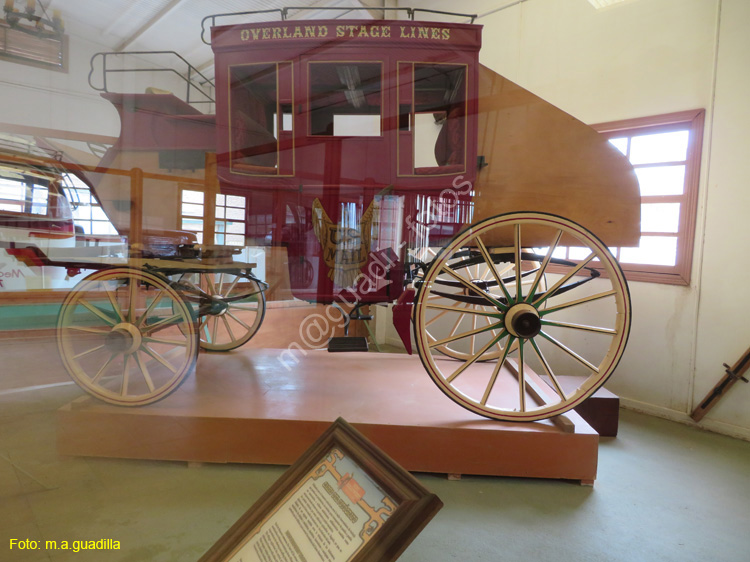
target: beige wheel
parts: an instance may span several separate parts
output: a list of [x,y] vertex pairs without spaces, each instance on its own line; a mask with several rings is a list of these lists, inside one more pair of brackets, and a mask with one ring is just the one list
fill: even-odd
[[262,324],[266,306],[265,295],[258,282],[230,273],[195,273],[176,276],[180,286],[187,286],[186,296],[198,321],[198,328],[201,348],[210,351],[228,351],[242,346],[254,336]]
[[197,328],[190,309],[181,296],[162,277],[140,270],[128,268],[115,268],[96,272],[79,283],[65,298],[58,317],[57,332],[58,348],[65,368],[76,383],[93,396],[114,404],[132,406],[149,404],[165,397],[177,388],[194,368],[199,349]]
[[[562,413],[581,403],[608,379],[623,354],[630,327],[630,303],[627,285],[619,265],[602,242],[583,227],[561,217],[542,213],[511,213],[490,218],[458,234],[435,258],[420,285],[414,312],[415,341],[420,358],[436,385],[455,402],[485,417],[513,421],[534,421]],[[559,246],[570,246],[581,259],[576,261],[556,258]],[[490,276],[476,275],[475,266],[483,262]],[[451,360],[443,356],[445,349],[461,349]],[[545,289],[541,280],[546,277],[549,286]]]

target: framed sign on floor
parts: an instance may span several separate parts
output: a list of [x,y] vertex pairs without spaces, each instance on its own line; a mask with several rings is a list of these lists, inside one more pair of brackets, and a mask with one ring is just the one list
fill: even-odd
[[439,498],[427,490],[411,475],[340,417],[289,469],[204,555],[199,562],[385,562],[396,560],[405,549],[443,505]]

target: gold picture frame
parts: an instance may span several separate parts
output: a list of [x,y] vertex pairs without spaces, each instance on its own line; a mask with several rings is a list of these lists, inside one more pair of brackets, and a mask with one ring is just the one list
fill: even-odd
[[326,559],[336,562],[386,562],[396,560],[444,504],[415,478],[340,417],[323,434],[201,558],[198,562],[271,562],[279,559],[310,562]]

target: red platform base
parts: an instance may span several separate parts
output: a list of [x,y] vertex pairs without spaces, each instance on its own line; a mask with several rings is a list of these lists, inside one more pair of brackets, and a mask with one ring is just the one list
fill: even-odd
[[479,417],[452,402],[435,387],[417,357],[397,354],[356,353],[294,352],[299,361],[288,371],[279,359],[280,350],[240,350],[227,354],[201,354],[196,374],[165,400],[142,408],[115,407],[84,395],[59,410],[58,452],[67,455],[230,463],[292,464],[339,415],[351,423],[407,470],[421,472],[570,479],[593,484],[597,469],[598,435],[576,412],[566,413],[568,430],[548,420],[530,423],[497,422]]

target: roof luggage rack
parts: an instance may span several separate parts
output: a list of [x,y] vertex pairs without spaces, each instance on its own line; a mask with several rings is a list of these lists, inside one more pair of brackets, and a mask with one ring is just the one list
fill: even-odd
[[307,10],[312,11],[332,10],[345,12],[366,10],[369,11],[397,11],[406,12],[410,20],[414,20],[415,14],[419,12],[453,16],[464,18],[468,18],[473,24],[478,14],[469,14],[437,10],[417,8],[399,7],[329,7],[296,7],[294,6],[282,8],[239,12],[215,14],[204,17],[201,23],[201,39],[205,44],[210,45],[210,41],[206,41],[205,36],[206,27],[205,22],[209,20],[211,21],[209,28],[215,26],[217,18],[223,18],[243,16],[276,13],[280,14],[281,21],[286,21],[290,11],[303,11]]

